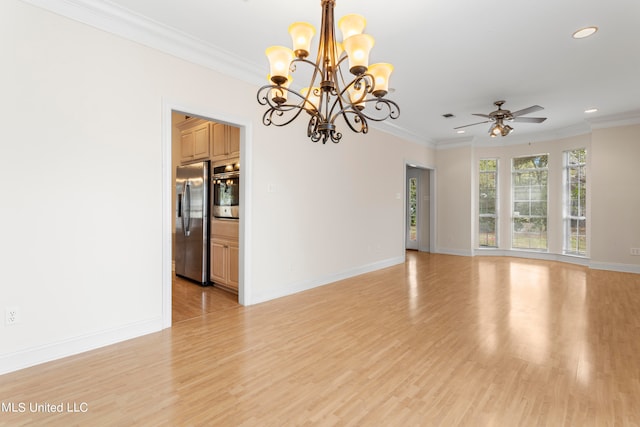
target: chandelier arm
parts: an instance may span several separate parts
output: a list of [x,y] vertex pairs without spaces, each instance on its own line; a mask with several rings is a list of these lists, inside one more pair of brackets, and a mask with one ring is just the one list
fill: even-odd
[[374,103],[374,109],[383,113],[380,115],[375,115],[367,114],[365,108],[360,112],[362,116],[366,117],[368,120],[377,121],[383,121],[387,119],[397,119],[400,114],[400,108],[395,102],[385,98],[377,98],[375,99],[368,99],[362,102],[367,103]]
[[[296,120],[303,111],[314,117],[318,116],[321,121],[322,117],[315,107],[307,109],[304,105],[308,104],[313,105],[309,100],[298,93],[282,86],[272,85],[262,86],[258,93],[258,100],[260,104],[269,106],[263,115],[263,124],[267,126],[272,124],[279,127],[287,125]],[[300,104],[282,103],[277,103],[273,102],[268,95],[273,89],[280,90],[285,90],[301,99]],[[294,112],[291,116],[288,114]]]
[[268,95],[272,89],[285,89],[283,86],[271,85],[265,85],[260,88],[257,92],[257,100],[260,105],[267,105],[270,107],[275,107],[277,104],[273,102]]
[[338,69],[344,61],[348,59],[348,56],[344,54],[342,54],[338,60],[335,65],[336,65],[336,69]]
[[[345,88],[341,90],[340,95],[342,97],[350,104],[355,105],[363,101],[367,98],[367,94],[371,94],[374,90],[375,86],[375,82],[374,77],[370,74],[366,73],[355,77],[349,84],[345,84]],[[352,88],[360,93],[359,98],[353,101],[347,92]],[[362,87],[364,84],[364,88]]]
[[[330,109],[327,113],[327,117],[332,117],[328,120],[332,123],[334,123],[336,118],[341,115],[346,111],[350,111],[363,119],[367,117],[366,115],[361,112],[363,104],[366,100],[367,94],[372,92],[374,88],[373,77],[369,74],[363,74],[356,77],[339,92],[336,91],[336,98]],[[359,97],[354,100],[350,99],[348,92],[351,87],[359,92]],[[340,107],[338,111],[334,113],[336,107]],[[345,120],[349,125],[349,122],[345,116]]]
[[[305,96],[296,91],[283,86],[273,84],[271,85],[265,85],[258,90],[257,96],[259,104],[268,106],[271,108],[282,111],[288,111],[297,108],[307,111],[309,114],[318,113],[316,106],[309,100],[310,95],[315,92],[310,92]],[[285,103],[287,98],[281,97],[284,102],[277,102],[268,95],[274,90],[279,91],[281,96],[286,91],[288,93],[300,98],[301,102],[298,104]]]
[[338,114],[342,116],[344,121],[353,132],[366,134],[368,131],[368,125],[366,117],[359,110],[355,109],[348,109],[341,112]]
[[[267,126],[272,124],[277,127],[285,126],[289,124],[295,120],[305,110],[301,108],[293,106],[297,108],[292,108],[288,110],[284,110],[273,108],[267,109],[263,115],[263,124]],[[290,118],[284,121],[281,121],[274,117],[274,115],[280,117],[285,118],[285,111],[297,111]]]
[[365,109],[360,110],[350,105],[346,108],[339,111],[336,114],[332,116],[330,122],[333,123],[338,116],[342,116],[345,122],[353,132],[366,134],[368,131],[368,120],[379,122],[389,119],[395,119],[399,117],[400,111],[399,106],[394,102],[390,100],[382,98],[377,99],[371,99],[363,101],[369,103],[374,102],[375,104],[374,109],[384,113],[381,115],[373,115],[365,113]]

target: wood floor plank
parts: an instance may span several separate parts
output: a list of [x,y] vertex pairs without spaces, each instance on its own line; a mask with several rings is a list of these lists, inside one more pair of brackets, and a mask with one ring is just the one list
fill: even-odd
[[[24,413],[0,412],[0,425],[111,425],[324,426],[432,425],[489,426],[639,426],[640,418],[640,275],[593,270],[565,263],[498,257],[464,257],[408,252],[406,263],[254,306],[242,307],[223,294],[197,287],[177,292],[195,292],[193,304],[183,310],[171,329],[0,377],[0,402],[28,405]],[[29,412],[29,403],[86,404],[86,412],[58,413]]]

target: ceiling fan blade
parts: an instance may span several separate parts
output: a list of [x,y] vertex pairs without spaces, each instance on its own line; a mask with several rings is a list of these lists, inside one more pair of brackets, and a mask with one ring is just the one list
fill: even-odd
[[515,117],[527,114],[545,109],[539,105],[536,105],[520,110],[511,113],[511,116]]
[[490,119],[492,119],[492,117],[490,115],[477,113],[472,113],[472,115],[478,116]]
[[515,117],[512,121],[523,123],[540,123],[544,122],[547,118],[533,117]]
[[456,127],[453,129],[459,129],[463,128],[480,124],[491,122],[493,120],[489,120],[481,122],[465,125]]

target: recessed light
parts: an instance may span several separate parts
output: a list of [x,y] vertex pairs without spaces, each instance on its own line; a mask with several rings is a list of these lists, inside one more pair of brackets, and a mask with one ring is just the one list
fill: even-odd
[[597,112],[599,110],[596,108],[588,108],[590,109],[586,109],[584,112],[588,114]]
[[581,28],[573,33],[572,36],[575,39],[580,39],[588,37],[594,34],[598,31],[598,27],[594,26],[590,26],[590,27]]
[[463,130],[459,130],[458,129],[457,134],[462,134],[466,132]]

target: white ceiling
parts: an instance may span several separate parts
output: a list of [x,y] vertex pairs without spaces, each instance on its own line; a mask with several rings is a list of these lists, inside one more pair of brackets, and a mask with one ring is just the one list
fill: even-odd
[[[464,135],[455,134],[454,127],[483,121],[471,113],[488,113],[495,109],[493,102],[502,99],[507,101],[503,108],[515,111],[537,104],[545,109],[528,116],[549,118],[542,124],[514,123],[515,132],[504,139],[523,138],[541,138],[588,131],[594,123],[619,119],[638,120],[640,111],[640,0],[517,0],[508,2],[495,0],[406,0],[388,1],[336,0],[336,19],[347,13],[360,13],[367,18],[366,32],[375,37],[376,44],[371,53],[371,62],[391,62],[396,67],[390,84],[396,91],[388,96],[400,105],[401,117],[392,123],[405,133],[417,139],[438,144],[473,139],[477,141],[487,139],[488,124],[469,127]],[[318,28],[320,24],[320,0],[110,0],[109,3],[173,29],[236,57],[256,79],[263,79],[269,70],[264,51],[270,45],[291,46],[287,26],[294,21],[308,21]],[[595,36],[575,41],[571,36],[576,29],[593,25],[600,27]],[[99,0],[75,0],[81,3],[104,3]],[[583,110],[593,107],[599,112],[589,115]],[[454,118],[446,119],[441,116],[446,113],[455,114]]]

